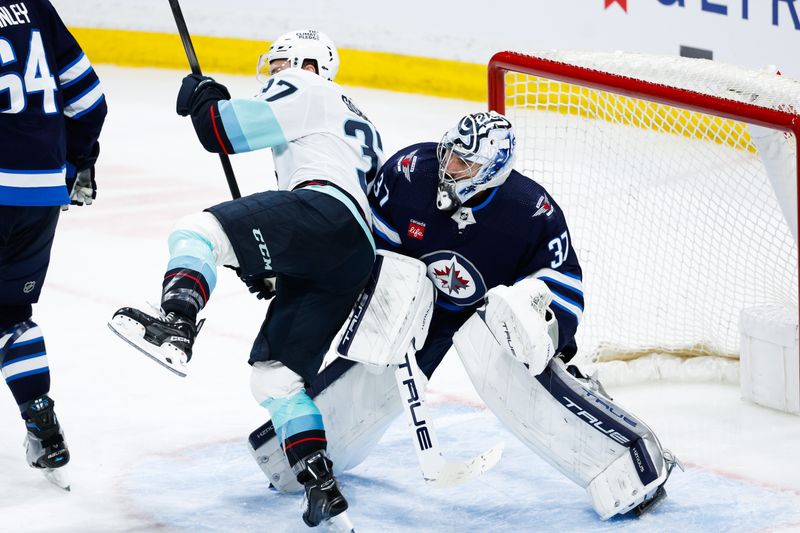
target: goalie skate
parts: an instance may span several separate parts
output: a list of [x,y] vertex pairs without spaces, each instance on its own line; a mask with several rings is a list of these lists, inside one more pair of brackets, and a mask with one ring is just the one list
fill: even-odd
[[202,325],[203,319],[196,325],[184,318],[174,313],[164,315],[159,312],[157,316],[153,316],[137,309],[125,307],[118,310],[108,324],[109,328],[126,342],[172,372],[182,377],[186,377],[188,370],[187,363],[191,359],[193,342]]
[[[637,517],[651,511],[666,499],[667,493],[664,487],[666,481],[657,487],[652,493],[646,496],[644,501],[635,507],[631,512]],[[666,467],[668,479],[672,471],[676,466],[682,471],[685,469],[677,458],[668,450],[664,450],[663,456]]]

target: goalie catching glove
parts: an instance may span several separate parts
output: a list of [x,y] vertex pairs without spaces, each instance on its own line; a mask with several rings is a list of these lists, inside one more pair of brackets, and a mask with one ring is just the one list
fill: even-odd
[[510,287],[502,285],[490,289],[487,293],[487,301],[483,314],[483,318],[496,340],[512,355],[526,366],[530,374],[534,376],[541,373],[555,353],[557,334],[557,324],[555,316],[549,308],[552,298],[552,294],[544,282],[535,278],[526,278]]

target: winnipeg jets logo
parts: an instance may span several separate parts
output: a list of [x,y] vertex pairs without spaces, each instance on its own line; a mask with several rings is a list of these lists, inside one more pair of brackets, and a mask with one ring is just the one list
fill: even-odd
[[404,156],[398,160],[397,167],[397,172],[402,172],[406,179],[410,182],[411,180],[411,174],[415,169],[417,162],[417,158],[416,154],[418,150],[415,150]]
[[437,251],[420,258],[428,265],[427,273],[445,303],[461,306],[468,306],[482,299],[486,291],[485,284],[480,273],[470,261],[456,252],[450,251]]
[[459,294],[461,290],[468,289],[471,281],[461,276],[463,272],[459,269],[454,257],[450,265],[445,266],[441,269],[433,268],[433,273],[441,288],[451,294]]
[[535,217],[539,216],[543,214],[549,217],[554,212],[554,208],[547,196],[543,194],[538,200],[536,205],[537,211],[531,217]]

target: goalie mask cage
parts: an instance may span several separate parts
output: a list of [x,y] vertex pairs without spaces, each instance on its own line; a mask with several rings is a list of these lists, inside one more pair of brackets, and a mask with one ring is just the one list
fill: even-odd
[[489,106],[512,120],[518,138],[516,168],[546,187],[564,211],[583,272],[586,308],[577,338],[580,358],[598,361],[633,358],[650,353],[739,357],[739,313],[763,305],[765,313],[776,313],[797,321],[798,281],[797,218],[798,141],[800,130],[800,83],[772,73],[758,72],[704,60],[616,53],[554,52],[533,55],[499,52],[489,63]]

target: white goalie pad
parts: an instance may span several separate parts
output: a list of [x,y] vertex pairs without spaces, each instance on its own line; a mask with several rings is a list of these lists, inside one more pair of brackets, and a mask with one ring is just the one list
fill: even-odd
[[335,339],[336,351],[342,357],[371,365],[382,366],[402,363],[409,346],[420,349],[425,341],[433,309],[435,288],[427,277],[425,264],[418,260],[388,251],[379,250],[370,280],[358,299],[345,325]]
[[639,420],[604,396],[591,381],[577,378],[568,372],[560,358],[552,359],[542,373],[535,377],[517,360],[505,351],[479,315],[475,313],[455,335],[454,343],[468,375],[484,402],[509,430],[529,448],[578,485],[587,489],[594,509],[603,520],[630,511],[647,499],[666,479],[668,473],[664,461],[664,454],[654,434]]
[[[335,474],[354,468],[364,460],[374,448],[393,421],[401,415],[402,408],[393,370],[389,369],[379,373],[363,364],[355,364],[313,399],[322,414],[328,442],[327,449]],[[276,438],[273,426],[270,420],[251,434],[249,440],[249,450],[274,487],[283,492],[300,492],[303,488],[297,481],[281,447],[280,439]]]

